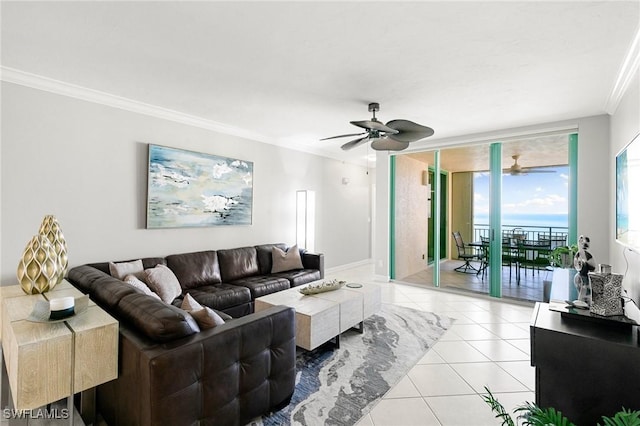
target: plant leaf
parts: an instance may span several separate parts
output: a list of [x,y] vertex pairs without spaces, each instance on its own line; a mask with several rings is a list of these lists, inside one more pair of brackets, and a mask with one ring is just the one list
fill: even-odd
[[576,426],[559,411],[558,411],[553,408],[541,408],[534,404],[528,402],[523,405],[518,407],[515,411],[524,413],[518,418],[523,418],[523,425],[528,426],[547,426],[551,425],[556,426]]
[[[603,416],[602,418],[604,422],[604,426],[640,426],[640,411],[637,410],[635,411],[628,410],[623,407],[622,410],[615,414],[614,418]],[[600,423],[597,424],[600,426]]]
[[494,396],[489,389],[485,385],[485,389],[488,395],[481,395],[483,399],[491,408],[494,413],[496,413],[495,417],[502,420],[501,426],[515,426],[514,421],[504,407]]

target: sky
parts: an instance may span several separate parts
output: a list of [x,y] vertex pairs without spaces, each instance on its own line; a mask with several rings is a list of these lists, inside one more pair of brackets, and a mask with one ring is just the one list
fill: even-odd
[[[542,170],[553,170],[553,173],[532,173],[514,176],[503,174],[502,189],[502,214],[568,214],[568,186],[569,170],[568,166],[539,168]],[[489,214],[489,172],[474,173],[474,214]]]

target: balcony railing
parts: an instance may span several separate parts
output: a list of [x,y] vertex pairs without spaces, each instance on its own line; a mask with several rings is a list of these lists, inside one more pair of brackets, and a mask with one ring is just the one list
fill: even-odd
[[[550,248],[552,249],[558,246],[563,246],[567,244],[568,234],[568,227],[544,226],[508,225],[502,225],[502,237],[516,238],[524,240],[549,241]],[[485,224],[474,224],[474,230],[473,241],[481,241],[483,237],[489,237],[489,225]]]

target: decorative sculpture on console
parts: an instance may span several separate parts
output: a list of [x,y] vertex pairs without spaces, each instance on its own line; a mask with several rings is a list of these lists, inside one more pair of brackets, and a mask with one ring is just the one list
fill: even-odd
[[572,303],[573,305],[580,308],[588,308],[591,303],[591,287],[589,277],[589,272],[596,270],[596,264],[594,258],[588,250],[590,243],[589,237],[581,235],[578,242],[578,251],[574,257],[574,267],[578,272],[574,278],[574,284],[578,292],[578,299]]

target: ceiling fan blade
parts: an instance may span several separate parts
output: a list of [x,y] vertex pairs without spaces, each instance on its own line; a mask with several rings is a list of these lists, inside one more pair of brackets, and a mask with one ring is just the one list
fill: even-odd
[[543,170],[537,169],[523,168],[521,172],[522,173],[554,173],[557,171],[553,170]]
[[433,135],[434,131],[432,128],[418,124],[408,120],[398,120],[393,120],[386,123],[386,126],[394,129],[399,132],[389,136],[393,139],[400,142],[413,142]]
[[405,149],[409,146],[409,142],[404,142],[395,140],[389,137],[384,137],[373,140],[371,146],[374,150],[385,151],[401,151]]
[[399,133],[397,132],[399,131],[389,127],[378,121],[366,120],[361,121],[350,121],[351,124],[365,129],[381,131],[386,133],[393,134]]
[[348,134],[347,134],[330,137],[320,139],[320,141],[328,140],[333,139],[346,137],[355,136],[359,136],[367,134],[367,132],[362,133]]
[[346,151],[354,148],[366,142],[369,138],[368,134],[367,136],[365,136],[365,137],[353,140],[342,145],[341,149]]

